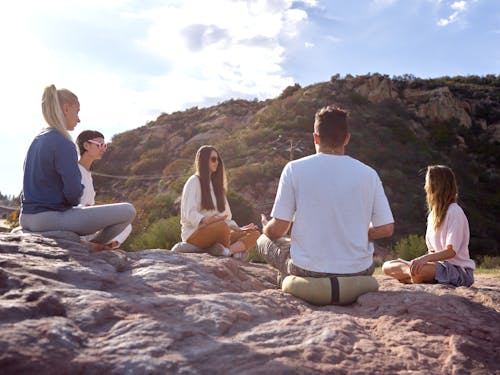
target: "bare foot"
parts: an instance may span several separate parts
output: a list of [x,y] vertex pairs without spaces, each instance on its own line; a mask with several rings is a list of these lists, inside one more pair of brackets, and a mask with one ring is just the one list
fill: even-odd
[[399,282],[405,284],[412,284],[412,280],[411,277],[407,277],[407,278],[398,279]]
[[108,246],[112,249],[118,248],[120,244],[118,241],[113,241],[107,244],[107,246]]
[[96,243],[91,241],[81,240],[81,242],[89,246],[95,250],[98,251],[109,250],[113,249],[108,245],[100,244],[101,243]]

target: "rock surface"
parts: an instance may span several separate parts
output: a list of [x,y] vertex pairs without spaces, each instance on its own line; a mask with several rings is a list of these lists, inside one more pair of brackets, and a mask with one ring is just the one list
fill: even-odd
[[205,254],[177,254],[163,250],[148,250],[132,253],[118,251],[96,252],[72,241],[24,234],[0,234],[0,369],[2,374],[169,374],[303,374],[330,373],[369,374],[386,373],[397,374],[470,373],[485,374],[500,373],[500,279],[490,276],[479,276],[473,288],[456,288],[440,285],[403,285],[379,275],[380,292],[362,295],[354,305],[316,307],[284,294],[273,285],[276,273],[265,265],[243,263],[231,258],[215,258]]
[[445,123],[448,121],[456,121],[458,125],[470,128],[472,124],[472,120],[467,110],[468,106],[467,103],[460,100],[454,96],[448,87],[441,87],[430,90],[410,89],[404,90],[403,95],[408,104],[413,104],[417,107],[416,115],[422,119],[429,119],[436,123]]

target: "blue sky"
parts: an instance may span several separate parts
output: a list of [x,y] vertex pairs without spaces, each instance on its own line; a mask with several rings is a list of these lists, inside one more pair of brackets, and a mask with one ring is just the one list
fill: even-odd
[[262,99],[277,97],[286,86],[297,83],[303,86],[329,80],[335,73],[356,75],[377,72],[391,75],[409,73],[422,77],[500,74],[500,1],[494,0],[305,0],[301,1],[279,0],[144,1],[140,0],[33,0],[3,3],[0,15],[0,40],[2,48],[0,63],[0,122],[2,143],[0,149],[0,192],[11,195],[19,193],[22,187],[22,163],[30,142],[44,125],[40,107],[43,88],[50,84],[70,89],[78,95],[81,103],[81,122],[73,133],[74,138],[84,129],[101,130],[108,140],[115,134],[144,125],[159,115],[196,106],[208,106],[231,98]]

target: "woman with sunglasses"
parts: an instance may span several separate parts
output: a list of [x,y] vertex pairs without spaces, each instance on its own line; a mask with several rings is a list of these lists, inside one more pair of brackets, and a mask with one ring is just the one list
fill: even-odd
[[183,241],[205,250],[213,255],[233,256],[245,260],[248,256],[248,250],[254,246],[260,234],[256,225],[252,223],[242,227],[238,226],[232,218],[231,211],[226,197],[227,185],[223,162],[217,150],[212,146],[204,145],[197,151],[195,161],[195,174],[190,177],[184,185],[181,202],[181,236]]
[[79,116],[80,105],[77,96],[67,89],[58,89],[52,85],[45,88],[42,99],[42,112],[48,127],[35,137],[29,148],[24,165],[23,189],[21,204],[20,224],[26,230],[36,232],[59,231],[69,231],[74,232],[81,236],[98,232],[97,236],[92,240],[92,246],[98,250],[107,248],[106,245],[132,222],[136,213],[134,207],[127,203],[122,203],[98,206],[78,207],[83,190],[80,171],[78,167],[77,151],[69,132],[73,130],[80,121]]
[[[107,145],[104,140],[104,135],[98,131],[90,130],[85,130],[78,135],[76,142],[80,156],[78,164],[82,177],[81,182],[84,188],[82,195],[80,198],[80,205],[85,207],[95,205],[95,199],[96,193],[94,188],[92,175],[90,171],[93,162],[101,159],[107,149]],[[108,247],[113,248],[119,247],[127,238],[131,234],[132,227],[130,223],[125,229],[108,244]],[[91,241],[95,236],[95,234],[81,238],[85,241]]]

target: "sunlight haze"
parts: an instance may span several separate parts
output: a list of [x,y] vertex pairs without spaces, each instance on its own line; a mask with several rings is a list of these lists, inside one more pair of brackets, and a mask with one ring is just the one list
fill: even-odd
[[230,99],[264,99],[276,97],[288,86],[298,82],[301,86],[329,80],[332,75],[379,73],[393,75],[409,73],[422,78],[443,76],[500,74],[500,2],[489,0],[448,1],[444,0],[366,0],[354,1],[288,0],[136,1],[47,1],[10,2],[3,4],[0,19],[2,54],[0,61],[1,102],[0,117],[2,146],[0,150],[1,194],[18,195],[22,187],[22,165],[29,144],[44,125],[41,109],[41,97],[45,86],[55,84],[57,88],[68,88],[78,96],[81,104],[80,123],[72,134],[73,138],[86,129],[101,130],[109,141],[114,134],[142,126],[164,113],[211,105]]

